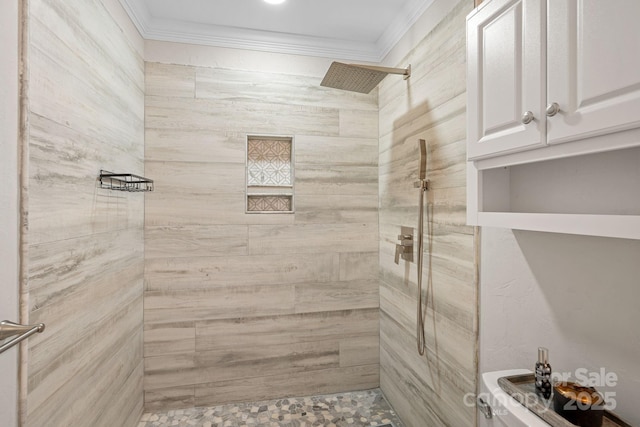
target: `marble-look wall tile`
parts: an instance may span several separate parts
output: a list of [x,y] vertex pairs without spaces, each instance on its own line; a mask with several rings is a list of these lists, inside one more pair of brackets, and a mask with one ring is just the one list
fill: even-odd
[[326,108],[345,109],[361,109],[376,113],[378,109],[377,98],[375,91],[370,94],[362,94],[351,92],[331,90],[320,86],[320,79],[316,77],[260,72],[244,70],[216,69],[208,68],[196,68],[196,77],[197,87],[196,94],[198,98],[220,101],[228,101],[246,103],[257,102],[261,103],[290,104],[302,106],[321,106]]
[[244,194],[245,176],[245,163],[216,162],[216,155],[212,155],[208,158],[205,154],[200,154],[200,162],[163,161],[159,162],[147,161],[145,165],[145,173],[155,178],[154,183],[160,193],[165,194],[189,194],[195,196],[199,194],[226,193],[239,193]]
[[360,223],[347,223],[337,224],[303,224],[290,226],[270,225],[255,225],[249,226],[249,254],[284,254],[307,253],[348,252],[360,252],[376,250],[378,245],[377,236],[377,223],[366,224]]
[[145,291],[145,323],[150,324],[163,322],[167,319],[180,319],[184,321],[196,321],[204,319],[222,319],[253,316],[262,316],[280,314],[290,314],[294,312],[294,286],[278,284],[277,285],[249,286],[244,285],[234,286],[223,286],[217,287],[213,290],[204,289],[169,291]]
[[[196,334],[196,346],[198,351],[214,349],[250,347],[255,346],[257,334],[260,338],[260,343],[266,345],[274,345],[325,340],[337,341],[342,340],[351,340],[363,335],[377,334],[378,330],[378,308],[302,313],[280,316],[249,317],[232,319],[209,320],[197,323]],[[283,334],[284,329],[287,333]]]
[[[423,40],[419,41],[401,63],[412,63],[412,75],[408,84],[399,80],[385,79],[380,86],[379,156],[380,280],[380,344],[381,388],[406,425],[410,427],[475,425],[475,410],[464,403],[465,393],[475,393],[477,337],[477,295],[475,245],[475,229],[466,225],[466,178],[465,19],[474,2],[462,0]],[[418,139],[426,139],[428,146],[427,172],[431,187],[426,196],[424,269],[422,273],[423,299],[430,298],[425,320],[426,354],[420,357],[416,347],[417,255],[414,247],[414,262],[394,263],[395,247],[401,226],[418,227],[418,191],[411,185],[418,179],[419,157]]]
[[378,166],[354,166],[350,165],[316,164],[299,164],[296,170],[296,194],[321,196],[326,195],[377,195],[378,189],[377,183],[378,179]]
[[[220,403],[373,387],[379,384],[377,343],[379,294],[377,274],[378,228],[378,184],[377,94],[354,94],[320,87],[317,78],[249,71],[147,63],[146,134],[146,169],[158,176],[156,190],[146,198],[145,213],[145,402],[149,409]],[[246,135],[281,134],[294,137],[294,214],[245,214],[245,171]],[[195,75],[195,98],[191,98],[191,77]]]
[[239,103],[231,101],[217,101],[205,99],[197,99],[177,98],[165,96],[146,96],[145,127],[156,129],[205,129],[213,132],[220,131],[261,134],[270,134],[287,135],[301,133],[313,135],[339,136],[341,123],[338,109],[310,106],[300,106],[287,104],[249,103]]
[[326,282],[338,279],[339,254],[330,253],[311,253],[309,254],[291,254],[284,257],[277,255],[268,255],[236,256],[159,258],[147,259],[146,267],[145,290],[150,291],[208,290],[223,286],[257,287],[268,284],[292,284],[310,282]]
[[233,163],[244,164],[246,148],[246,135],[236,132],[219,132],[213,133],[207,129],[155,129],[147,128],[145,132],[145,158],[147,162],[160,161],[195,162],[201,162],[203,154],[213,152],[212,157],[216,163]]
[[145,95],[150,96],[166,96],[188,98],[195,98],[196,86],[195,69],[192,67],[172,65],[168,65],[157,63],[151,63],[147,62],[145,65]]
[[145,255],[147,259],[170,257],[193,257],[246,255],[248,243],[248,227],[243,225],[230,225],[194,226],[188,225],[186,226],[147,226],[145,232]]
[[143,411],[143,288],[144,254],[143,227],[144,195],[100,189],[98,183],[99,170],[144,174],[144,62],[137,48],[141,40],[125,32],[119,16],[112,16],[102,1],[29,1],[25,24],[29,37],[24,55],[29,67],[27,91],[28,181],[25,192],[28,214],[27,249],[22,255],[28,273],[22,290],[28,316],[22,323],[46,323],[46,331],[28,339],[21,372],[26,389],[22,391],[23,426],[134,426]]
[[322,223],[326,224],[343,223],[362,223],[375,224],[378,219],[378,199],[376,195],[326,195],[321,198],[314,195],[298,195],[296,198],[296,207],[295,224],[301,224]]
[[378,111],[369,111],[344,109],[340,111],[339,119],[340,135],[342,137],[369,138],[378,138]]
[[147,323],[144,328],[144,356],[147,357],[170,354],[194,352],[196,347],[196,329],[194,321],[178,322],[173,322],[169,319],[165,319],[165,323]]
[[197,385],[195,389],[195,406],[208,406],[220,403],[225,403],[262,400],[271,396],[275,398],[282,398],[294,395],[325,394],[333,390],[349,391],[375,388],[380,381],[379,368],[378,364],[342,368],[297,372],[286,375],[274,375],[237,379]]
[[379,332],[374,334],[363,336],[353,339],[340,341],[340,366],[343,367],[367,365],[375,365],[379,364],[380,358],[380,347]]
[[378,141],[377,137],[368,139],[361,137],[351,138],[301,135],[296,137],[295,146],[296,150],[295,155],[297,163],[304,164],[329,165],[370,166],[376,166],[378,163]]
[[377,307],[379,304],[378,280],[374,279],[362,279],[358,280],[318,283],[312,283],[298,284],[295,288],[295,309],[297,313],[312,312],[321,312],[333,310],[340,310],[359,309]]

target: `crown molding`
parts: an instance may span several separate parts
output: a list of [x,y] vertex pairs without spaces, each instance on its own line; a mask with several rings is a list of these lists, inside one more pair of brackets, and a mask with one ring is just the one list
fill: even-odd
[[415,22],[424,13],[434,0],[414,0],[408,3],[376,42],[372,43],[263,31],[158,19],[152,17],[142,2],[134,0],[119,0],[125,10],[144,39],[175,42],[280,53],[379,63]]
[[378,49],[379,58],[378,62],[382,61],[393,48],[402,38],[420,17],[422,16],[435,0],[414,0],[405,6],[399,14],[384,32],[376,44]]

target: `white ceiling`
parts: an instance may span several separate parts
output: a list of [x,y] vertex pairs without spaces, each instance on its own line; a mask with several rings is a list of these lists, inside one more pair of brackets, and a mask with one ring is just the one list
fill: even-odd
[[171,41],[237,48],[365,61],[380,62],[389,51],[434,0],[289,0],[279,5],[270,5],[261,0],[119,0],[145,39]]

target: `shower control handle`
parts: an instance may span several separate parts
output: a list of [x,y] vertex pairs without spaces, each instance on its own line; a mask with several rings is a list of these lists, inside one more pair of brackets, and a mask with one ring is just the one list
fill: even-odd
[[401,257],[404,260],[413,261],[413,229],[406,227],[402,227],[402,234],[398,235],[397,239],[401,242],[395,245],[395,253],[394,262],[398,265]]

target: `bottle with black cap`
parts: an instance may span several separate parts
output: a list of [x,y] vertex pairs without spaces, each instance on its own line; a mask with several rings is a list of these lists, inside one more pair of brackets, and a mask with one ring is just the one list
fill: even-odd
[[535,385],[536,393],[546,399],[550,398],[552,389],[551,382],[551,367],[548,361],[548,349],[543,347],[538,347],[538,360],[535,366]]

